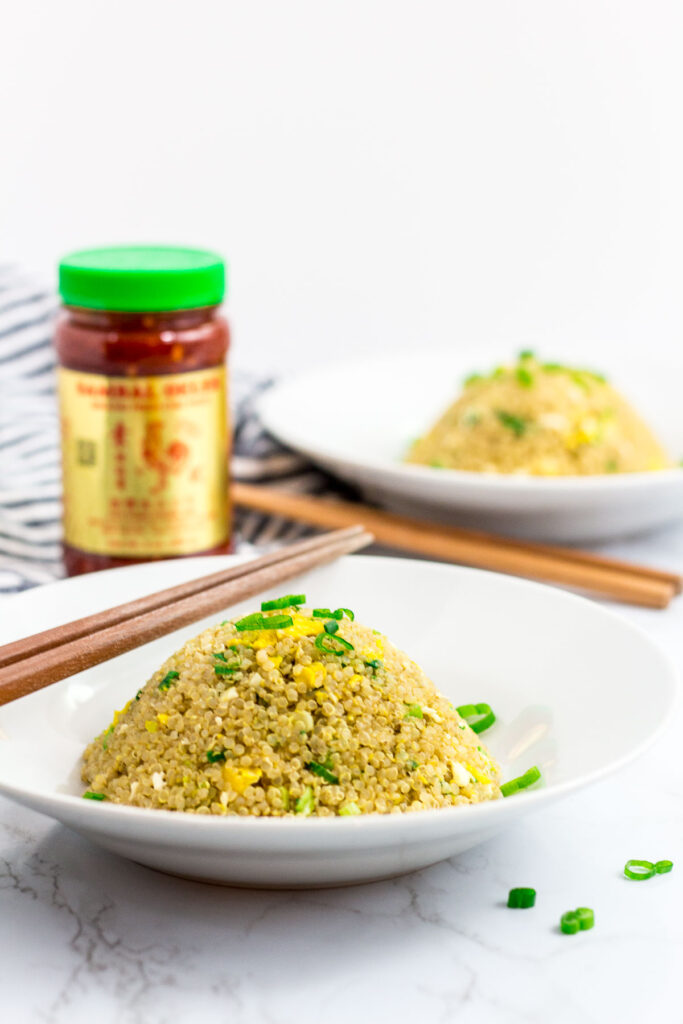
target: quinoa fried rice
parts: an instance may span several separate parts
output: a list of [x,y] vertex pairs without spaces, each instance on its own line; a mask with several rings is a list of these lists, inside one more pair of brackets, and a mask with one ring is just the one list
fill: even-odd
[[422,438],[416,439],[406,458],[406,462],[476,472],[545,476],[587,475],[651,471],[666,468],[671,462],[660,443],[624,397],[596,372],[540,361],[530,352],[522,352],[515,364],[496,368],[489,376],[474,374],[465,381],[464,391]]
[[275,616],[260,614],[210,627],[173,654],[85,751],[82,776],[89,787],[86,796],[121,804],[213,815],[322,816],[391,813],[476,803],[500,797],[499,768],[478,737],[416,664],[382,635],[348,618],[352,613],[342,609],[322,617],[298,606],[279,607]]

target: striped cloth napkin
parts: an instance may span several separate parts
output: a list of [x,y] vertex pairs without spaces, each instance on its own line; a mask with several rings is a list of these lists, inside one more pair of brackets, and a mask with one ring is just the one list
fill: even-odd
[[[54,357],[51,338],[58,301],[54,293],[41,282],[12,266],[0,266],[0,594],[19,591],[63,576],[60,547],[61,485],[58,416],[55,396]],[[242,481],[269,483],[290,491],[319,494],[341,488],[295,453],[281,447],[263,431],[254,410],[256,399],[271,382],[239,371],[231,374],[234,432],[233,476]],[[234,521],[238,546],[266,547],[298,538],[308,532],[304,526],[259,513],[237,513]]]

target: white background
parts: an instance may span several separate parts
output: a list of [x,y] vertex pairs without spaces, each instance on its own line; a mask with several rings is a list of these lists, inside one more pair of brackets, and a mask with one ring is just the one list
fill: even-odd
[[25,1],[3,7],[0,48],[0,256],[50,275],[59,255],[75,247],[122,242],[164,241],[215,247],[230,261],[229,313],[234,327],[235,357],[242,365],[286,368],[362,350],[505,342],[541,345],[549,355],[569,357],[574,342],[635,352],[677,346],[682,335],[683,154],[681,140],[683,6],[675,0],[500,0],[228,2],[63,0],[58,3]]

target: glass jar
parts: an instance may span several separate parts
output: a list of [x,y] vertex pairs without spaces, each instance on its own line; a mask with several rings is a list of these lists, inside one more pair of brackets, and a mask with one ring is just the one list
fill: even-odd
[[138,247],[87,250],[69,255],[59,265],[60,293],[64,304],[56,327],[64,499],[64,562],[69,575],[159,558],[230,551],[230,527],[228,481],[229,429],[227,402],[226,357],[229,345],[229,329],[218,308],[225,291],[225,264],[216,254],[190,249]]

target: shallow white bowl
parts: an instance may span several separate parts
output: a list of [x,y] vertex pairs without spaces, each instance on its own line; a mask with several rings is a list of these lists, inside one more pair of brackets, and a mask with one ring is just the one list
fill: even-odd
[[[110,721],[113,709],[121,707],[173,649],[210,623],[198,623],[0,709],[0,793],[56,819],[109,850],[163,871],[214,882],[257,887],[312,887],[367,881],[414,870],[474,846],[526,814],[604,776],[645,750],[665,724],[674,700],[675,674],[667,659],[642,632],[596,604],[554,589],[494,574],[424,562],[353,556],[294,580],[285,589],[305,592],[315,605],[353,607],[359,620],[385,632],[423,666],[441,690],[457,704],[488,701],[499,719],[484,738],[511,778],[536,763],[543,771],[544,787],[487,804],[397,815],[325,819],[263,819],[203,817],[82,800],[78,766],[85,744]],[[147,564],[73,579],[22,594],[3,603],[0,616],[0,643],[228,565],[231,558],[205,558]],[[230,610],[231,616],[256,605],[254,600]]]
[[[402,459],[412,439],[424,433],[459,393],[465,375],[509,358],[509,350],[497,356],[443,352],[353,361],[334,367],[324,367],[282,382],[264,394],[257,409],[266,428],[282,443],[304,454],[339,477],[359,487],[368,498],[394,510],[501,533],[570,543],[606,540],[665,525],[683,517],[683,469],[677,468],[657,472],[586,477],[527,477],[466,472],[403,464]],[[633,365],[623,364],[609,379],[626,394],[661,439],[674,461],[683,457],[683,418],[680,413],[680,384],[683,368],[656,365],[649,357]]]

